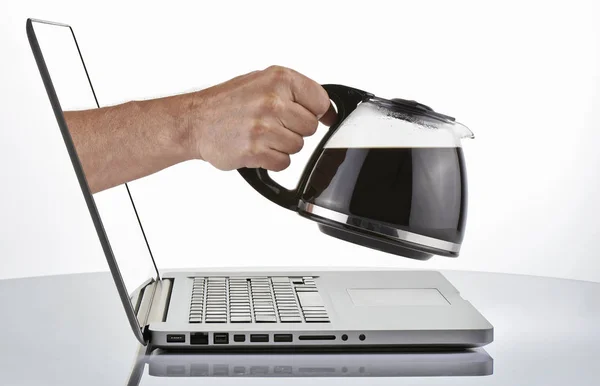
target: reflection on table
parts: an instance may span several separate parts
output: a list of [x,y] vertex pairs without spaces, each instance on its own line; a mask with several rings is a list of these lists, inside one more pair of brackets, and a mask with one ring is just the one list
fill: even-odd
[[[493,359],[483,348],[452,352],[394,352],[342,353],[234,353],[177,353],[141,348],[137,358],[128,385],[140,385],[145,377],[173,378],[220,377],[413,377],[484,376],[493,374]],[[144,371],[147,366],[148,374]]]

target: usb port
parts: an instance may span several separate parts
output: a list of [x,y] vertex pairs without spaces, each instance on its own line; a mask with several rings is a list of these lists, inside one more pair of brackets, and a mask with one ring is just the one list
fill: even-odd
[[167,343],[185,343],[186,338],[184,334],[168,334],[167,337]]
[[228,344],[229,342],[229,334],[227,333],[215,333],[213,337],[214,344]]
[[267,334],[251,334],[250,336],[250,340],[251,342],[264,343],[269,342],[269,335]]
[[244,375],[246,372],[246,368],[243,366],[235,366],[233,369],[233,374],[236,375]]
[[253,375],[267,375],[269,372],[269,367],[267,366],[252,366],[250,369],[250,374]]
[[275,334],[274,337],[274,342],[292,342],[293,339],[292,334]]

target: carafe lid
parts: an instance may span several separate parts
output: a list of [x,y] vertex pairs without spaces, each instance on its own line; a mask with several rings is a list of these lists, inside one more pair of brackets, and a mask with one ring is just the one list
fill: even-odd
[[413,100],[408,100],[400,98],[394,98],[390,100],[378,97],[372,97],[371,102],[395,112],[399,112],[417,116],[424,116],[448,122],[455,122],[455,118],[447,115],[436,112],[430,107],[428,106]]

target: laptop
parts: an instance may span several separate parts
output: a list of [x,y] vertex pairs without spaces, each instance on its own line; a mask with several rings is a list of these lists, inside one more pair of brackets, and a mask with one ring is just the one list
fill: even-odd
[[135,182],[118,186],[92,195],[63,113],[70,110],[99,108],[100,106],[73,30],[69,25],[32,19],[27,19],[26,29],[30,45],[74,170],[131,328],[141,344],[164,349],[224,350],[329,349],[345,350],[384,347],[428,349],[460,349],[484,346],[493,341],[493,327],[459,292],[441,273],[432,271],[280,270],[267,271],[249,270],[226,270],[160,273],[151,250],[152,241],[144,232],[142,217],[135,205]]

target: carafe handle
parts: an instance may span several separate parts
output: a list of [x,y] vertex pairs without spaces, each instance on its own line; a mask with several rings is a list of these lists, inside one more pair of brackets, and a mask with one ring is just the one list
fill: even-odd
[[282,207],[297,212],[300,196],[324,146],[331,136],[345,119],[349,115],[354,111],[359,104],[373,96],[367,92],[341,85],[331,84],[326,84],[322,86],[327,92],[337,109],[337,122],[330,127],[321,140],[310,158],[303,172],[297,185],[294,189],[287,189],[279,184],[270,177],[268,171],[262,168],[241,168],[237,170],[245,180],[258,192],[266,198]]

